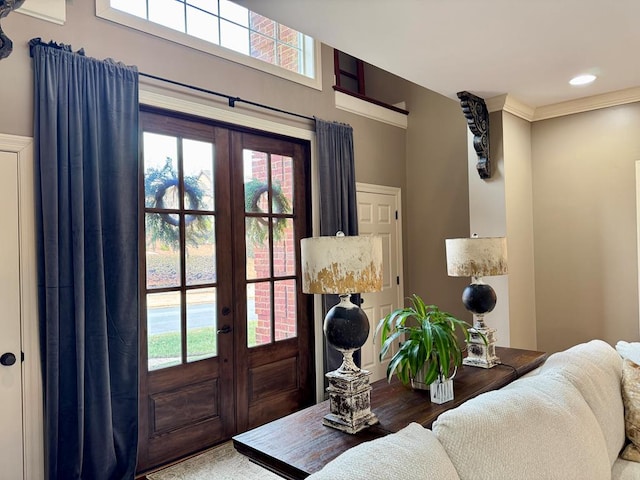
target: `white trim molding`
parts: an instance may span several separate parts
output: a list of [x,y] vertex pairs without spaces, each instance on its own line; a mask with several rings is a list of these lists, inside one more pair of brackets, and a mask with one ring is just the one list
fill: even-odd
[[263,119],[201,103],[186,100],[153,91],[140,84],[139,100],[140,104],[156,107],[216,120],[269,132],[297,138],[315,141],[315,131],[311,129],[305,129],[275,122]]
[[538,121],[620,105],[637,102],[640,102],[640,86],[631,88],[572,100],[534,108],[523,103],[511,95],[506,94],[490,98],[486,102],[489,112],[500,111],[505,111],[530,122]]
[[23,395],[22,399],[23,421],[24,478],[30,480],[39,480],[44,478],[44,458],[43,391],[37,305],[37,282],[35,226],[33,147],[33,138],[0,134],[0,150],[15,153],[18,157],[18,178],[20,272],[21,346],[24,357],[22,364]]
[[540,107],[535,110],[534,121],[543,120],[571,114],[584,112],[626,104],[640,101],[640,87],[631,88],[607,93],[583,98]]
[[408,122],[407,115],[383,107],[350,95],[345,94],[336,90],[335,92],[335,104],[336,108],[360,115],[372,119],[386,123],[400,128],[407,129]]
[[18,9],[14,11],[20,13],[57,24],[64,25],[66,18],[66,5],[65,0],[28,0]]

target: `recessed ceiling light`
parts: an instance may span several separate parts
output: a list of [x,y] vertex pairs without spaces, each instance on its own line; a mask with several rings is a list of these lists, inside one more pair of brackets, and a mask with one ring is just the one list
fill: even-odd
[[576,86],[585,85],[593,82],[596,78],[596,76],[592,74],[583,74],[575,77],[570,80],[569,83],[574,86]]

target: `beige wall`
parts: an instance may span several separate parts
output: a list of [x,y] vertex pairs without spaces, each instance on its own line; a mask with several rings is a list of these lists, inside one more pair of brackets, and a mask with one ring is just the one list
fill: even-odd
[[[348,123],[353,126],[356,163],[356,181],[398,187],[403,190],[405,274],[405,293],[422,293],[432,302],[463,312],[459,296],[464,284],[445,275],[444,237],[468,234],[468,200],[465,156],[466,148],[466,124],[458,103],[385,72],[368,68],[371,92],[385,92],[383,100],[394,102],[405,101],[409,113],[407,130],[336,109],[334,105],[333,78],[333,53],[330,47],[322,46],[323,91],[319,91],[94,17],[94,1],[67,1],[67,23],[61,26],[16,13],[4,18],[1,26],[14,42],[14,53],[0,62],[0,103],[3,113],[0,117],[0,133],[32,136],[32,68],[27,46],[28,40],[35,37],[72,45],[74,49],[84,48],[87,55],[96,58],[112,58],[138,67],[140,71],[232,95],[310,116]],[[240,106],[233,111],[309,130],[314,129],[311,122]],[[229,107],[219,99],[162,85],[164,93],[224,109]],[[143,79],[146,89],[155,90],[154,85]]]
[[638,278],[636,236],[636,195],[635,162],[640,159],[640,104],[635,103],[533,123],[532,128],[534,233],[538,348],[548,351],[556,351],[592,338],[601,338],[613,344],[620,339],[635,341],[640,340],[638,313]]
[[405,237],[405,296],[416,292],[429,303],[433,303],[465,320],[471,320],[461,301],[461,293],[469,279],[447,277],[445,246],[445,239],[469,235],[469,206],[467,164],[467,127],[459,103],[414,85],[407,99],[407,107],[410,111],[407,138],[407,187],[404,199],[405,227],[408,233]]
[[514,348],[537,349],[536,315],[533,208],[532,179],[531,126],[529,122],[505,112],[502,116],[506,210],[506,230],[508,249],[509,345]]

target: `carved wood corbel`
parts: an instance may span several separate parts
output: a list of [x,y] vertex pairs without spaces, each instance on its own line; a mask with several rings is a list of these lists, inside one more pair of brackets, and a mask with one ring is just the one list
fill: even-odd
[[487,179],[491,177],[491,169],[489,145],[489,114],[484,100],[466,91],[461,91],[456,94],[460,100],[463,113],[467,120],[468,127],[474,136],[473,145],[478,157],[476,168],[481,179]]
[[[24,2],[24,0],[0,0],[0,20],[8,15],[12,11],[20,7]],[[0,59],[8,57],[12,51],[13,43],[3,32],[0,25]]]

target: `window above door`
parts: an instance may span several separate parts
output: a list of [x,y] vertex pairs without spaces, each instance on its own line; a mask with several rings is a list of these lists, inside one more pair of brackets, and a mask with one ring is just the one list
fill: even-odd
[[249,10],[228,0],[96,0],[96,16],[196,49],[314,88],[321,89],[320,54],[320,44],[311,37]]

